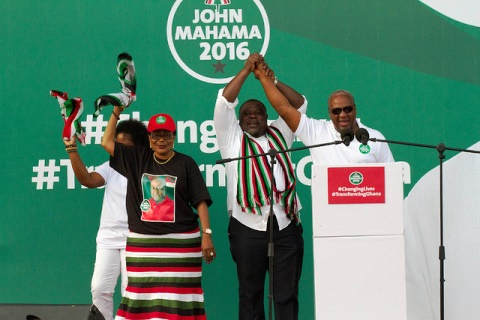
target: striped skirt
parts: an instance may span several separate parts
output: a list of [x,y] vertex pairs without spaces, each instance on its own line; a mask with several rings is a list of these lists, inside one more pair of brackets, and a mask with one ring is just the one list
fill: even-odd
[[201,286],[202,266],[201,237],[198,228],[191,232],[183,233],[175,233],[164,235],[145,235],[130,232],[127,240],[126,253],[126,260],[128,279],[128,284],[117,313],[115,320],[131,319],[136,320],[142,319],[195,320],[206,320],[203,291]]

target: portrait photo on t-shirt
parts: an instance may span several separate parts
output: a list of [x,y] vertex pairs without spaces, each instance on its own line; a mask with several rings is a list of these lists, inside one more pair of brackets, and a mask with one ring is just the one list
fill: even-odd
[[175,222],[175,193],[176,177],[168,175],[153,175],[145,173],[142,177],[143,200],[141,205],[142,215],[141,220],[151,222],[168,222],[172,223]]

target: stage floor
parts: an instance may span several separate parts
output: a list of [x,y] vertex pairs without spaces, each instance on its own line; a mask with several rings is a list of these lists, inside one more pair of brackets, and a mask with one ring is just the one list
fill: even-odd
[[0,320],[26,320],[27,315],[34,315],[44,320],[86,320],[89,314],[90,305],[42,305],[20,304],[0,304]]

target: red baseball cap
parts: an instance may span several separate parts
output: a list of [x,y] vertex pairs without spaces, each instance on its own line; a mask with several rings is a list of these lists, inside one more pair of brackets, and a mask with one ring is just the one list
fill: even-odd
[[166,114],[158,114],[153,116],[152,116],[149,121],[148,126],[147,128],[148,132],[152,132],[156,130],[165,130],[169,131],[174,132],[176,131],[176,127],[175,123],[173,119],[170,115]]

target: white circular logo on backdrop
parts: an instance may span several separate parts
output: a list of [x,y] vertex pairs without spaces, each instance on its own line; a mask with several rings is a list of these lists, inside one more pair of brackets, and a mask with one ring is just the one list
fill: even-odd
[[245,61],[251,53],[256,52],[265,55],[268,47],[270,36],[270,26],[265,10],[259,0],[176,0],[169,14],[166,29],[169,48],[174,58],[181,68],[193,77],[205,82],[219,84],[228,83],[243,65]]
[[480,1],[476,0],[444,0],[440,1],[436,0],[419,0],[433,9],[450,18],[465,24],[480,27]]

